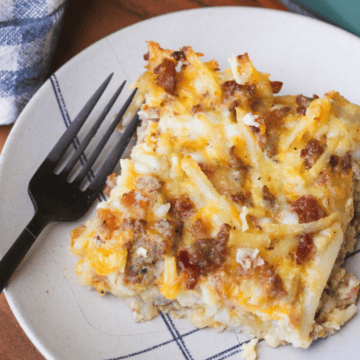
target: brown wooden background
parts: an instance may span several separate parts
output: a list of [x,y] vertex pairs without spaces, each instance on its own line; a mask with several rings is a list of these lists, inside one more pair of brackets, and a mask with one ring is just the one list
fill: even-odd
[[[244,6],[263,7],[281,10],[287,10],[284,6],[276,0],[187,0],[178,1],[170,0],[126,0],[69,0],[70,2],[66,16],[63,31],[60,38],[58,47],[54,57],[51,72],[55,71],[68,60],[85,48],[96,41],[116,31],[134,23],[159,15],[181,10],[212,6]],[[0,294],[0,360],[43,360],[43,357],[29,340],[18,324],[7,303],[4,294]],[[3,146],[12,126],[0,126],[0,152]]]

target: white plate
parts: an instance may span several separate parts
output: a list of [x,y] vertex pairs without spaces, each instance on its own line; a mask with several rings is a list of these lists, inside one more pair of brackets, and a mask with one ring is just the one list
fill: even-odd
[[[225,8],[218,7],[174,13],[142,22],[113,34],[88,48],[65,65],[43,85],[24,110],[10,134],[2,155],[0,166],[0,227],[1,231],[0,254],[4,254],[32,216],[33,208],[27,193],[27,186],[30,178],[65,128],[65,122],[73,118],[97,87],[111,71],[116,73],[112,82],[91,117],[95,117],[123,79],[134,81],[143,71],[146,40],[156,40],[165,48],[176,49],[184,45],[192,45],[196,51],[205,53],[205,60],[217,59],[222,69],[227,67],[227,57],[248,52],[254,64],[260,71],[270,73],[271,79],[285,82],[281,94],[322,94],[334,88],[351,101],[360,103],[359,89],[360,77],[359,65],[360,53],[360,42],[358,38],[342,30],[318,21],[284,12],[240,7]],[[45,229],[6,290],[7,299],[21,326],[43,355],[50,359],[107,359],[116,358],[157,359],[161,358],[184,359],[223,359],[227,357],[240,358],[240,343],[248,339],[247,335],[227,333],[218,334],[208,329],[197,331],[186,321],[172,320],[168,317],[160,317],[150,322],[139,324],[133,322],[130,312],[120,300],[112,296],[99,297],[97,293],[79,285],[74,274],[75,259],[68,249],[70,231],[75,224],[52,224]],[[261,360],[280,359],[352,359],[357,358],[360,351],[360,316],[355,316],[338,334],[325,340],[317,341],[307,350],[285,346],[275,349],[270,348],[262,341],[259,346]],[[356,255],[346,263],[359,277],[360,264],[355,264]],[[117,109],[130,91],[117,102]],[[109,121],[117,111],[115,105]]]

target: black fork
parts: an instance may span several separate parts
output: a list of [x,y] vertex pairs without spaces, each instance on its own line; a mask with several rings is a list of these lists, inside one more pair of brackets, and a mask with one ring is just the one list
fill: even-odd
[[0,261],[0,294],[7,284],[10,278],[33,244],[45,226],[52,222],[75,221],[85,215],[104,186],[108,175],[112,172],[121,157],[137,127],[139,119],[137,112],[128,125],[112,151],[105,160],[85,191],[80,189],[91,168],[97,158],[134,98],[136,89],[130,96],[99,142],[86,162],[73,181],[69,182],[70,174],[83,152],[93,137],[123,89],[125,82],[120,86],[76,150],[71,156],[60,173],[56,175],[55,170],[62,161],[63,156],[71,145],[78,132],[103,93],[111,79],[112,73],[94,94],[56,144],[30,180],[28,190],[35,209],[34,216],[8,251]]

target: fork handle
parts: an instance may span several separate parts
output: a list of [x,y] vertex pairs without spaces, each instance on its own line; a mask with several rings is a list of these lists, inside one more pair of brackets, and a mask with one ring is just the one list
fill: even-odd
[[43,215],[36,211],[32,219],[25,228],[11,247],[0,261],[0,294],[8,283],[9,280],[41,232],[48,223],[48,221]]

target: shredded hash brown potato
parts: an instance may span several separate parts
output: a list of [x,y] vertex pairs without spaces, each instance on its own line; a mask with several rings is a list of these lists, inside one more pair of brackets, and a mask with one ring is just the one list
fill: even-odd
[[314,339],[333,334],[355,314],[360,281],[340,267],[346,254],[354,249],[359,217],[355,210],[359,204],[359,177],[360,107],[347,101],[335,91],[330,91],[321,98],[316,96],[273,96],[281,91],[282,82],[269,80],[269,75],[257,71],[246,53],[229,59],[230,69],[220,72],[217,61],[202,62],[199,54],[190,47],[184,47],[178,51],[164,50],[156,42],[148,42],[146,71],[133,86],[138,88],[136,103],[143,103],[140,113],[142,123],[138,130],[138,143],[132,150],[130,159],[121,160],[121,176],[110,176],[106,190],[110,195],[107,202],[100,203],[94,219],[71,232],[71,251],[80,258],[75,270],[81,283],[93,287],[103,296],[107,291],[123,299],[133,312],[135,321],[151,320],[162,311],[186,319],[199,328],[208,326],[220,331],[228,327],[237,331],[243,331],[274,346],[290,343],[297,347],[308,347]]

